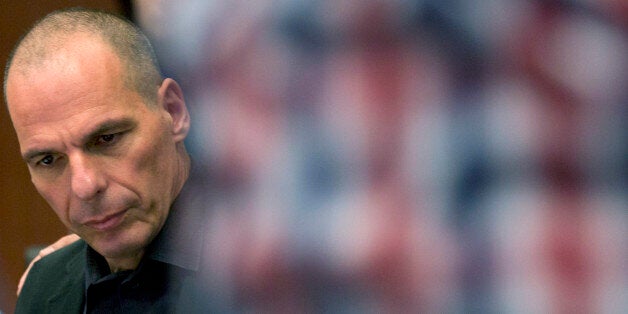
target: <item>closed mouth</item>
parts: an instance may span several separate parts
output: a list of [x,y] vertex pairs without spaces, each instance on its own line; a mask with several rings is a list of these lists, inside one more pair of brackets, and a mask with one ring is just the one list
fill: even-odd
[[126,209],[121,211],[104,217],[99,219],[91,219],[84,223],[87,226],[100,231],[104,231],[112,229],[116,227],[121,224],[127,211]]

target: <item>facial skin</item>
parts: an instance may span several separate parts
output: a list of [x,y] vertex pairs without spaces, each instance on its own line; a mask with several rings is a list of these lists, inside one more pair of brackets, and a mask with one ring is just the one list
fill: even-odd
[[158,96],[157,104],[147,105],[141,96],[126,85],[123,78],[124,68],[116,54],[94,35],[78,33],[42,65],[32,68],[12,67],[8,77],[6,93],[9,111],[19,140],[22,155],[27,163],[33,184],[51,206],[65,226],[80,236],[94,249],[106,258],[112,271],[135,268],[143,255],[145,248],[159,232],[168,215],[171,204],[187,178],[190,163],[183,142],[189,130],[189,116],[179,87],[173,80],[167,79],[154,89]]

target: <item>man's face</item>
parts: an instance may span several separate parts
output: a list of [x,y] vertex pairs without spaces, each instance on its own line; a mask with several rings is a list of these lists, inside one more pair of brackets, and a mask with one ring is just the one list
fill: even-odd
[[12,70],[7,83],[7,96],[11,117],[18,136],[22,154],[27,163],[35,187],[48,202],[65,225],[73,232],[81,236],[93,248],[108,259],[125,259],[141,253],[162,227],[168,215],[169,208],[181,185],[176,144],[180,140],[173,136],[171,115],[162,107],[163,95],[159,94],[158,104],[148,107],[141,96],[125,86],[122,74],[123,69],[116,55],[101,42],[78,37],[55,57],[36,69],[23,72]]

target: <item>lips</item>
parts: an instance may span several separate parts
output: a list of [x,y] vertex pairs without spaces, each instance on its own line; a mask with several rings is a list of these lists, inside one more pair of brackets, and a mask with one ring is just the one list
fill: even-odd
[[123,210],[123,211],[97,219],[91,219],[84,223],[85,225],[97,230],[101,231],[105,231],[116,228],[117,226],[121,224],[124,219],[125,214],[127,210]]

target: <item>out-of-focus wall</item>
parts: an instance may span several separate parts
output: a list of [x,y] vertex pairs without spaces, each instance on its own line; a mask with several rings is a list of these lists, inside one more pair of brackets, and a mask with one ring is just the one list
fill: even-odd
[[225,305],[256,311],[313,312],[343,312],[616,313],[628,311],[627,247],[628,119],[628,8],[625,1],[446,0],[219,1],[190,0],[171,2],[136,1],[138,21],[153,39],[166,73],[181,82],[194,118],[190,145],[197,171],[203,171],[211,184],[204,186],[212,231],[214,281]]
[[[560,1],[506,0],[479,1],[441,0],[215,1],[193,0],[167,1],[135,1],[137,19],[153,40],[166,74],[181,82],[194,119],[189,144],[197,172],[206,177],[206,185],[196,187],[209,213],[212,279],[219,305],[255,312],[447,312],[616,313],[628,311],[627,241],[628,133],[627,5],[625,1],[564,0]],[[0,310],[11,313],[15,301],[14,290],[23,268],[23,251],[27,245],[50,243],[65,231],[32,187],[5,109],[2,110],[0,139],[3,146],[0,219]],[[2,59],[26,27],[50,10],[79,2],[3,1],[0,7]],[[107,1],[82,1],[81,5],[119,10],[125,5]]]
[[[4,103],[4,93],[0,91],[3,105],[0,111],[0,146],[3,152],[0,156],[1,173],[0,180],[0,311],[11,314],[14,310],[17,284],[21,274],[25,269],[25,250],[28,246],[50,244],[67,232],[54,213],[32,186],[26,165],[21,158],[18,143]],[[69,1],[53,1],[41,0],[33,1],[11,0],[1,0],[0,5],[0,57],[3,74],[5,64],[11,50],[19,38],[34,22],[53,10],[74,6],[80,6],[107,10],[124,14],[130,7],[130,1],[91,0]]]

